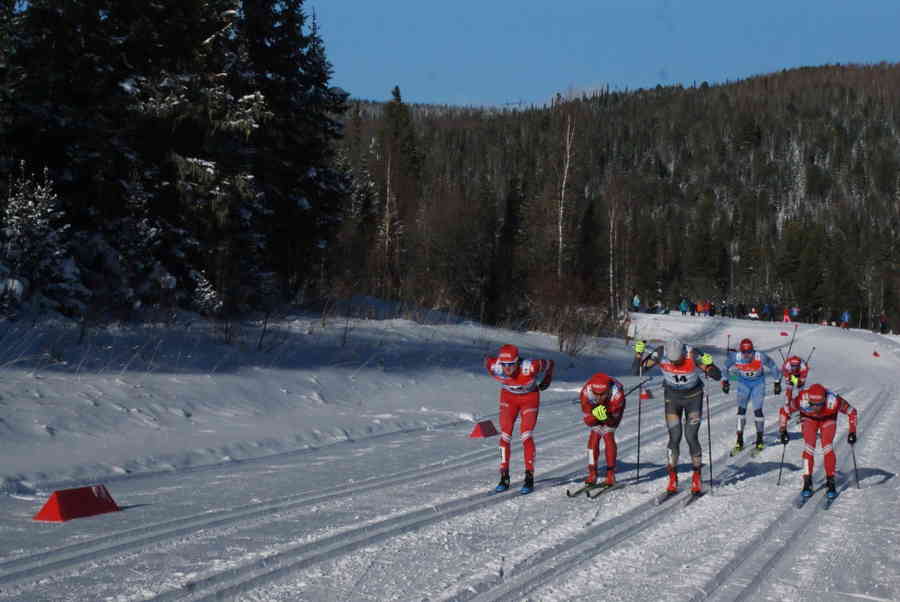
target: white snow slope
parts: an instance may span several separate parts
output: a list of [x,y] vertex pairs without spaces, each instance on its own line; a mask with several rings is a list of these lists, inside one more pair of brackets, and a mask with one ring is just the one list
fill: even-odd
[[[863,331],[799,324],[792,351],[811,358],[811,378],[844,395],[860,411],[859,440],[851,454],[845,415],[840,417],[836,442],[839,498],[826,510],[821,488],[803,509],[794,506],[800,487],[802,442],[795,426],[786,449],[776,441],[776,413],[784,397],[766,397],[767,447],[759,456],[727,454],[734,440],[735,401],[712,382],[708,387],[711,420],[700,427],[705,461],[711,448],[712,492],[685,508],[686,492],[658,506],[653,501],[665,485],[665,432],[660,391],[639,406],[634,392],[619,430],[619,480],[627,486],[591,500],[564,495],[584,476],[587,433],[575,397],[589,375],[602,370],[631,385],[629,348],[620,340],[596,339],[574,358],[556,352],[556,339],[539,333],[507,331],[454,320],[350,319],[297,314],[280,321],[258,347],[259,325],[243,324],[229,344],[199,323],[89,333],[79,345],[79,332],[63,325],[3,324],[0,338],[0,600],[573,600],[635,601],[650,600],[900,600],[900,485],[894,477],[900,461],[900,340]],[[483,357],[507,342],[519,345],[526,357],[553,358],[558,366],[554,384],[543,394],[537,430],[536,491],[518,495],[523,459],[516,434],[512,455],[513,490],[497,495],[497,438],[469,439],[474,420],[496,419],[498,386],[483,370]],[[660,340],[674,335],[711,352],[721,367],[726,341],[748,337],[780,363],[794,325],[728,319],[634,314],[639,336]],[[104,483],[123,511],[56,524],[31,520],[54,489]],[[682,441],[682,483],[689,475],[687,448]],[[824,479],[821,454],[813,477],[818,487]]]

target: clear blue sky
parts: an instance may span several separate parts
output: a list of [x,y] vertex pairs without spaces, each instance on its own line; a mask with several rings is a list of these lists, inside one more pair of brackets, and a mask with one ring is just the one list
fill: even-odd
[[513,102],[544,104],[557,93],[607,87],[620,90],[699,82],[720,83],[794,67],[855,63],[900,62],[900,0],[761,0],[747,1],[715,0],[457,0],[446,2],[431,0],[306,0],[306,10],[316,14],[334,72],[332,83],[344,88],[355,98],[387,100],[394,85],[399,85],[406,101],[464,105],[495,105]]

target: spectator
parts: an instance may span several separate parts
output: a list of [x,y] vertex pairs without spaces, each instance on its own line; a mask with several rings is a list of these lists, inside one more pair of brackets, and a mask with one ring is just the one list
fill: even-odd
[[849,323],[851,319],[851,315],[849,311],[845,310],[841,315],[841,322],[840,326],[844,329],[849,329]]
[[882,312],[879,317],[879,332],[882,334],[888,334],[889,330],[889,326],[887,317],[885,312]]
[[792,321],[789,314],[789,308],[785,307],[782,320],[784,322],[790,322]]
[[641,300],[635,289],[634,291],[633,289],[632,306],[633,311],[637,312],[641,312]]
[[791,307],[790,312],[790,316],[793,321],[799,321],[800,308],[796,305],[795,305]]
[[754,320],[759,320],[760,318],[758,313],[757,312],[756,307],[751,307],[751,310],[748,315],[748,318]]
[[762,308],[761,313],[761,319],[764,321],[772,321],[772,311],[771,306],[767,303],[765,303]]
[[689,304],[686,298],[683,297],[679,305],[679,307],[682,316],[686,316],[689,309]]

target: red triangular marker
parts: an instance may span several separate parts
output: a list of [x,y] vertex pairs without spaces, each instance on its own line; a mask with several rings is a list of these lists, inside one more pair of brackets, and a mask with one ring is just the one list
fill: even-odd
[[877,351],[873,351],[873,356],[878,357],[880,357],[880,355]]
[[786,332],[783,331],[779,333],[781,334],[779,335],[784,336],[788,336],[790,335]]
[[493,436],[498,434],[498,432],[490,419],[485,421],[482,421],[476,424],[469,436],[469,438],[480,438]]
[[54,491],[43,507],[32,519],[38,521],[61,522],[76,518],[91,516],[120,510],[120,509],[103,484],[94,486]]

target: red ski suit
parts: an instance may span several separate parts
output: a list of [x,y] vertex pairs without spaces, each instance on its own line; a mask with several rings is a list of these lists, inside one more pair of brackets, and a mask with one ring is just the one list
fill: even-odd
[[[599,444],[601,437],[604,441],[607,471],[615,470],[617,455],[617,444],[615,438],[615,431],[621,420],[626,406],[626,400],[622,384],[618,381],[603,373],[597,373],[592,376],[581,389],[580,400],[584,423],[591,429],[587,445],[588,467],[589,475],[596,478],[596,469],[599,452]],[[599,405],[606,407],[607,417],[605,421],[599,421],[592,413],[593,409]],[[605,385],[608,389],[608,394],[596,395],[592,389],[594,384]]]
[[[782,367],[782,375],[786,382],[785,393],[788,405],[791,402],[794,388],[795,386],[798,391],[804,387],[809,371],[809,367],[807,363],[801,359],[799,365],[796,369],[791,364],[791,360],[796,356],[792,356],[785,361]],[[796,376],[796,380],[791,378]]]
[[487,357],[485,364],[488,373],[502,384],[499,402],[500,407],[499,418],[501,431],[499,444],[501,455],[500,470],[507,473],[509,469],[511,436],[516,418],[521,413],[520,430],[526,471],[534,472],[535,448],[532,433],[537,423],[540,399],[539,391],[547,388],[552,380],[554,365],[553,360],[535,359],[521,359],[518,367],[510,377],[505,374],[497,357]]
[[779,421],[781,430],[786,430],[788,419],[793,412],[799,412],[802,418],[801,428],[805,444],[804,452],[802,456],[805,462],[805,475],[812,475],[817,433],[821,433],[821,441],[826,476],[833,476],[836,468],[836,458],[832,446],[836,430],[836,424],[838,412],[848,415],[849,431],[856,434],[858,412],[844,398],[828,390],[824,403],[819,405],[811,405],[808,396],[808,389],[803,389],[787,404],[780,409]]

